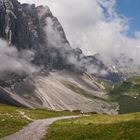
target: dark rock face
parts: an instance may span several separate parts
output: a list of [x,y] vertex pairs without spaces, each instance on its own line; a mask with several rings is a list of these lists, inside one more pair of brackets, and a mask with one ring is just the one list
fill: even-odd
[[0,37],[1,37],[9,41],[9,43],[13,44],[14,45],[19,49],[27,49],[36,48],[40,44],[44,42],[41,42],[43,34],[43,33],[41,34],[42,29],[41,28],[39,19],[37,15],[38,14],[36,9],[35,5],[30,5],[26,4],[22,5],[15,0],[1,0],[0,9],[1,13],[0,11]]
[[45,26],[47,26],[46,18],[51,18],[53,22],[53,28],[54,28],[60,32],[60,35],[62,39],[62,43],[66,43],[68,45],[69,44],[66,38],[65,34],[61,25],[57,19],[58,18],[54,17],[48,7],[42,7],[44,6],[36,7],[34,6],[36,5],[31,5],[25,4],[21,5],[17,0],[0,0],[0,37],[5,39],[9,42],[9,46],[11,44],[16,46],[18,50],[25,49],[29,49],[35,52],[35,58],[33,62],[38,65],[42,65],[46,68],[51,62],[52,61],[50,56],[51,52],[56,52],[57,56],[61,62],[61,58],[58,51],[54,48],[50,48],[47,42],[47,36],[44,30]]
[[[34,59],[32,62],[36,65],[48,70],[55,69],[60,69],[58,70],[64,69],[75,70],[86,71],[99,77],[112,80],[112,77],[116,76],[113,81],[120,80],[120,77],[116,74],[110,73],[104,64],[93,56],[84,56],[83,51],[79,49],[72,49],[67,39],[64,31],[61,25],[56,17],[54,17],[50,10],[47,6],[40,6],[36,7],[35,5],[23,4],[22,5],[16,0],[0,0],[0,38],[6,39],[9,42],[9,46],[12,45],[16,46],[19,51],[26,49],[32,50],[35,54]],[[102,71],[109,73],[105,76],[101,75]]]

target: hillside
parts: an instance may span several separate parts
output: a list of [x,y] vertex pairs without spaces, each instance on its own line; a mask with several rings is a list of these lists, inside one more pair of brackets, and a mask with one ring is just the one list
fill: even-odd
[[43,140],[68,140],[123,140],[139,140],[140,136],[140,113],[135,113],[133,114],[119,115],[115,116],[107,115],[93,115],[81,118],[68,120],[63,121],[59,121],[51,125],[48,131],[47,137],[46,135]]
[[[140,28],[136,27],[139,22],[139,17],[130,20],[133,16],[133,12],[139,15],[137,9],[138,3],[134,7],[128,2],[123,6],[121,0],[32,0],[0,0],[0,140],[43,140],[58,140],[140,140],[140,60]],[[128,5],[133,9],[127,10]],[[123,14],[126,9],[127,15]],[[136,25],[131,22],[137,22]],[[125,2],[130,0],[124,0]]]
[[34,109],[20,108],[8,106],[2,105],[0,105],[0,138],[1,138],[8,135],[12,134],[18,131],[30,123],[34,120],[40,119],[44,119],[48,118],[64,116],[76,115],[77,113],[65,111],[61,112],[50,111],[43,109]]
[[[0,102],[2,103],[24,107],[33,108],[46,108],[46,109],[59,111],[66,110],[81,110],[85,112],[92,112],[112,114],[118,114],[118,106],[117,104],[104,99],[105,93],[106,95],[106,90],[104,86],[100,83],[99,84],[97,80],[95,77],[91,76],[90,78],[83,74],[73,72],[65,70],[61,71],[56,70],[54,71],[49,73],[49,75],[41,74],[37,75],[33,75],[32,77],[24,79],[24,80],[19,82],[15,84],[13,89],[10,89],[10,91],[6,89],[1,87]],[[74,89],[77,88],[77,90]]]
[[115,85],[114,89],[112,90],[111,91],[109,95],[110,95],[112,100],[118,102],[120,106],[119,113],[123,113],[134,112],[140,112],[140,78],[139,76],[135,76],[135,77],[130,78],[127,80],[119,84]]
[[[98,140],[106,140],[111,139],[118,140],[122,139],[127,140],[139,140],[140,135],[139,130],[140,132],[140,113],[130,113],[132,114],[118,115],[105,115],[93,114],[89,114],[80,118],[65,120],[56,122],[50,126],[47,134],[44,138],[43,140],[66,140],[64,139],[71,140],[82,140],[86,139],[93,140],[93,139]],[[50,111],[42,109],[34,109],[20,108],[8,106],[0,105],[0,138],[14,133],[18,131],[29,124],[30,123],[35,120],[42,119],[58,117],[63,116],[69,116],[78,115],[78,113],[65,111],[61,112]]]

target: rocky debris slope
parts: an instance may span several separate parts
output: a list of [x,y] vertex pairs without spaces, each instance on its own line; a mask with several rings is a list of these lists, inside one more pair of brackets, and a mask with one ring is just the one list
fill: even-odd
[[[118,105],[107,101],[103,100],[103,98],[105,94],[103,87],[100,87],[103,85],[97,85],[90,80],[83,77],[83,75],[77,74],[73,72],[63,71],[54,71],[56,72],[52,72],[46,77],[41,76],[36,76],[32,77],[32,81],[28,79],[23,82],[15,84],[14,91],[16,94],[18,96],[33,108],[39,107],[40,108],[47,108],[47,109],[60,111],[64,110],[68,110],[72,111],[77,110],[81,110],[84,112],[91,112],[113,114],[117,114],[118,110]],[[90,93],[90,95],[96,98],[89,98],[79,93],[78,93],[74,90],[67,87],[67,83],[70,83],[74,85],[79,88],[83,89],[86,93]],[[31,85],[35,84],[35,88]],[[25,105],[27,104],[22,104]]]

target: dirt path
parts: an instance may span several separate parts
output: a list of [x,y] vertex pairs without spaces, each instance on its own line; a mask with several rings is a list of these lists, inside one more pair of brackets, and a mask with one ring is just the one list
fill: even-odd
[[35,121],[35,120],[29,117],[25,114],[25,112],[18,110],[17,110],[22,117],[30,121]]
[[1,139],[0,140],[41,140],[43,137],[47,132],[48,126],[54,122],[59,120],[68,119],[80,117],[81,116],[68,116],[64,117],[60,117],[47,119],[37,120],[25,127],[23,129],[16,133]]

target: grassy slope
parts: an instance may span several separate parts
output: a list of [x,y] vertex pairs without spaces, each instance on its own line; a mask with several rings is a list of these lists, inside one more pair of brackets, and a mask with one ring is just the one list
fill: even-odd
[[140,113],[133,113],[135,114],[119,115],[115,116],[107,115],[92,115],[92,116],[75,119],[60,121],[57,122],[50,126],[47,136],[43,139],[46,140],[140,140]]
[[0,138],[3,138],[1,137],[6,136],[10,134],[14,133],[20,129],[24,126],[28,124],[29,122],[29,121],[21,117],[21,115],[17,112],[15,107],[11,107],[5,106],[7,107],[3,106],[0,106]]
[[119,103],[120,107],[119,113],[123,113],[136,112],[140,112],[140,77],[134,77],[132,78],[131,78],[124,82],[115,86],[115,87],[110,93],[110,97],[111,95],[112,100],[117,101]]
[[22,109],[22,111],[24,111],[26,115],[33,119],[43,119],[55,117],[65,116],[76,115],[78,114],[78,112],[74,112],[64,111],[51,111],[43,109],[33,109],[35,110],[31,109]]
[[72,113],[67,111],[59,112],[45,110],[41,109],[37,109],[33,110],[20,108],[12,107],[8,106],[0,105],[0,138],[4,137],[5,136],[9,135],[16,132],[31,122],[29,121],[24,118],[23,117],[19,112],[20,111],[25,112],[26,115],[33,119],[41,119],[55,117],[61,116],[74,115],[78,113]]

